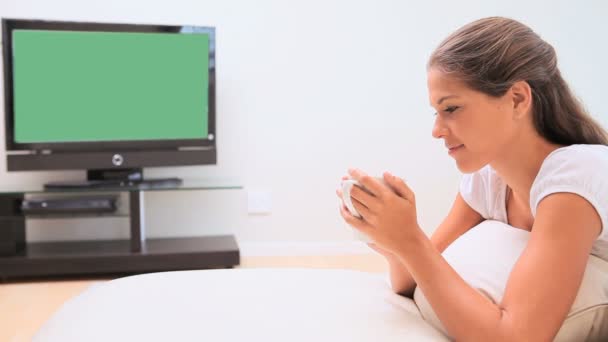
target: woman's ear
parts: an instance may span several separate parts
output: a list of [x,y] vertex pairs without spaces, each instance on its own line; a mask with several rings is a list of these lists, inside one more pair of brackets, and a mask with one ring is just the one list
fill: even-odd
[[519,119],[524,117],[531,111],[532,105],[532,94],[530,85],[525,81],[516,81],[511,87],[510,91],[512,98],[514,118]]

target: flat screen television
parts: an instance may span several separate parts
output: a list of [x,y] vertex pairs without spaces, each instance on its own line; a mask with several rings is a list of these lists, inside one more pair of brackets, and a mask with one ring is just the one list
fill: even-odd
[[[87,180],[50,183],[47,187],[112,185],[158,181],[143,178],[143,167],[217,164],[215,120],[215,27],[50,21],[15,19],[2,19],[6,153],[8,171],[81,169],[87,171]],[[176,177],[159,181],[181,182]]]

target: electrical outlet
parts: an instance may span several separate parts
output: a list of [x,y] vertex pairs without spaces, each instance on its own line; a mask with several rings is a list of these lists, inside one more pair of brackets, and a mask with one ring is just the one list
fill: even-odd
[[248,213],[251,215],[267,215],[271,213],[272,207],[272,197],[270,191],[264,190],[251,190],[247,192],[248,198]]

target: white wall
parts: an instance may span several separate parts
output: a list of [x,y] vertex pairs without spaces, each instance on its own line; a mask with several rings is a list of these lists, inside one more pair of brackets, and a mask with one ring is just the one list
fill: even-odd
[[[406,178],[417,195],[419,220],[425,231],[431,232],[446,214],[457,191],[460,174],[440,141],[431,138],[433,111],[428,104],[425,68],[426,59],[441,39],[458,27],[477,18],[493,15],[509,16],[527,23],[554,45],[559,55],[562,72],[595,117],[608,128],[608,113],[603,102],[606,91],[608,49],[605,44],[608,27],[608,3],[601,1],[392,1],[388,0],[360,1],[200,1],[176,0],[170,1],[118,0],[90,1],[64,0],[0,0],[0,13],[3,17],[106,22],[212,25],[217,27],[218,166],[146,169],[146,176],[178,176],[186,178],[229,178],[245,186],[245,190],[153,193],[146,196],[148,236],[177,236],[234,233],[240,242],[269,241],[344,241],[352,239],[351,232],[340,219],[334,191],[347,168],[353,165],[376,175],[387,169]],[[34,221],[29,223],[28,234],[30,240],[127,237],[128,227],[125,219],[87,220],[73,221]],[[4,154],[0,156],[0,186],[25,186],[68,177],[84,178],[84,172],[32,172],[6,173]],[[256,216],[247,215],[246,190],[270,191],[274,207],[270,215]]]

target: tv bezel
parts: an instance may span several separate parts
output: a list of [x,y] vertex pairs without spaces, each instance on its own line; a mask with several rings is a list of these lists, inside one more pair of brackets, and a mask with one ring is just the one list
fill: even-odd
[[[2,18],[2,24],[5,114],[4,115],[6,151],[29,152],[34,155],[38,154],[46,160],[45,165],[34,166],[31,161],[26,164],[37,169],[54,169],[58,167],[49,164],[49,158],[51,154],[70,153],[76,152],[79,156],[85,153],[105,155],[109,153],[118,153],[131,154],[139,152],[150,152],[161,151],[166,158],[168,150],[179,151],[187,150],[187,154],[191,155],[198,150],[206,151],[207,156],[202,159],[198,156],[197,161],[189,162],[183,158],[177,156],[176,161],[180,159],[180,165],[215,163],[216,157],[215,153],[217,136],[216,132],[215,67],[215,27],[190,25],[162,25],[119,23],[84,22],[66,21],[55,21],[28,19],[14,19]],[[117,32],[192,34],[204,33],[209,35],[208,133],[207,138],[195,139],[98,141],[19,143],[14,141],[14,118],[12,32],[17,29],[68,31]],[[153,166],[172,165],[169,160],[146,163],[139,155],[139,166]],[[106,161],[87,168],[111,167]],[[81,162],[77,165],[58,168],[82,168]],[[180,32],[186,27],[189,32]],[[24,155],[20,155],[18,159],[23,159]]]

